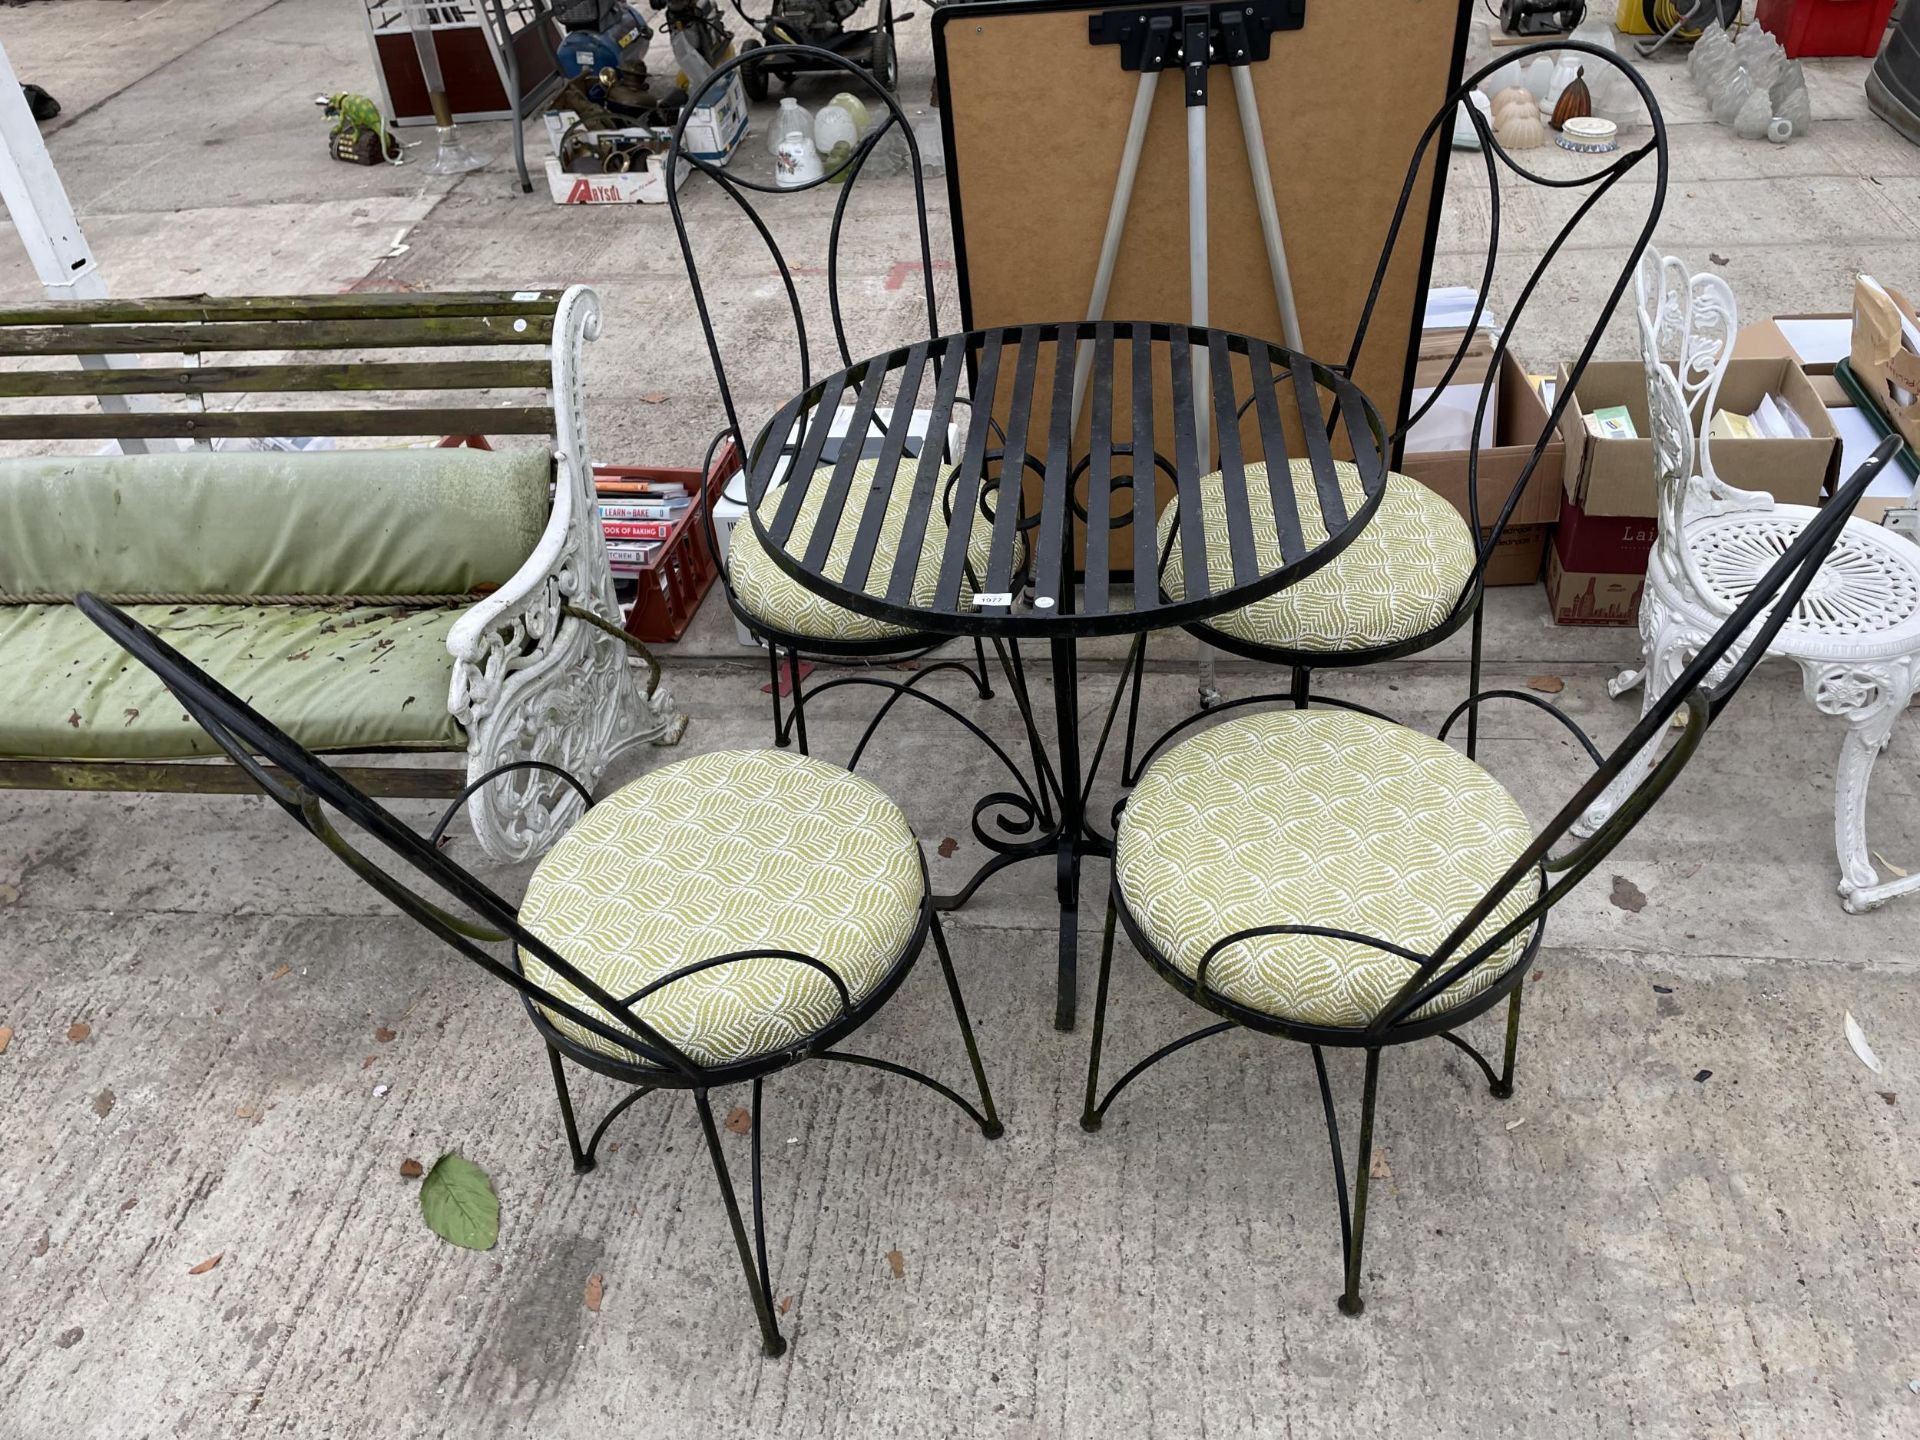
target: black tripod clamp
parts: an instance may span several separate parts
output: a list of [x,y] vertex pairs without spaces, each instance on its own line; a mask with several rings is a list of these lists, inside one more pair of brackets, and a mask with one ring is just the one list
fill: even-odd
[[1217,64],[1244,65],[1269,58],[1273,33],[1303,28],[1306,0],[1231,0],[1227,3],[1191,4],[1155,8],[1131,7],[1103,12],[1089,17],[1090,43],[1118,45],[1124,71],[1157,72],[1177,64],[1183,72],[1185,102],[1190,108],[1207,104],[1209,67]]

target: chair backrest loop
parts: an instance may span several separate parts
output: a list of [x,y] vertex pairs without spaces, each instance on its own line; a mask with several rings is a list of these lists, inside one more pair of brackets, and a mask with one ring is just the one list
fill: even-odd
[[[1392,435],[1396,461],[1411,428],[1432,411],[1469,355],[1489,302],[1499,257],[1503,173],[1547,191],[1591,187],[1587,195],[1541,251],[1503,321],[1477,395],[1467,453],[1467,516],[1478,551],[1475,567],[1456,604],[1472,604],[1500,539],[1572,400],[1573,391],[1594,356],[1611,317],[1633,279],[1639,256],[1650,240],[1664,204],[1670,167],[1664,121],[1652,92],[1638,71],[1609,49],[1575,40],[1508,50],[1460,83],[1429,123],[1416,146],[1348,355],[1346,373],[1355,374],[1425,166],[1437,148],[1445,165],[1444,135],[1450,137],[1456,114],[1464,111],[1480,140],[1487,185],[1488,246],[1470,319],[1428,397],[1416,406],[1411,401],[1415,369],[1410,357],[1406,375],[1408,418]],[[1584,341],[1550,407],[1547,421],[1510,488],[1483,512],[1480,491],[1481,436],[1515,332],[1546,275],[1574,232],[1623,179],[1651,158],[1655,171],[1635,240],[1627,248]],[[1489,121],[1468,99],[1496,71],[1541,55],[1580,52],[1591,67],[1616,70],[1644,103],[1651,133],[1644,142],[1576,176],[1548,176],[1526,167],[1501,145]]]
[[[682,191],[669,186],[669,207],[713,370],[729,436],[746,464],[759,455],[762,442],[785,446],[807,413],[782,411],[786,429],[779,418],[751,434],[745,427],[793,395],[805,395],[814,388],[813,339],[797,273],[755,199],[800,194],[830,183],[841,187],[831,213],[825,269],[828,327],[840,368],[854,363],[842,299],[842,245],[854,189],[881,146],[895,139],[904,144],[913,187],[919,258],[919,293],[925,309],[925,339],[931,341],[940,335],[940,314],[921,153],[905,110],[868,70],[835,51],[807,45],[755,46],[716,68],[691,94],[674,129],[667,160],[670,175],[684,163],[694,173],[711,179],[736,209],[745,215],[778,274],[797,355],[797,384],[780,386],[778,395],[740,396],[729,377],[728,346],[723,342],[695,248]],[[730,83],[741,68],[784,59],[799,61],[810,71],[840,71],[876,116],[847,159],[824,170],[822,176],[790,188],[750,179],[690,152],[685,145],[686,123],[706,97]],[[756,360],[765,361],[769,345],[763,334],[751,343]],[[850,436],[842,442],[857,449],[860,439]]]

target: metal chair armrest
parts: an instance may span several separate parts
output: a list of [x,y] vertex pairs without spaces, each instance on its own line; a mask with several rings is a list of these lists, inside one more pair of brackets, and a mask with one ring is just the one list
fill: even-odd
[[1203,954],[1196,967],[1193,982],[1196,995],[1206,988],[1206,973],[1213,959],[1226,948],[1255,938],[1293,935],[1334,939],[1357,944],[1410,961],[1416,966],[1425,965],[1428,957],[1386,940],[1334,927],[1303,924],[1284,924],[1249,927],[1229,934],[1214,942]]
[[845,981],[825,962],[797,951],[769,948],[736,951],[694,962],[655,979],[621,1000],[622,1008],[628,1008],[678,981],[714,968],[751,959],[780,959],[802,965],[825,976],[834,987],[841,1005],[841,1019],[849,1018],[854,1003]]

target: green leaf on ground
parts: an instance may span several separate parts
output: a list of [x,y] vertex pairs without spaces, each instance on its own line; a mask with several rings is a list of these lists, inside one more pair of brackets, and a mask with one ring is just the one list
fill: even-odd
[[474,1250],[491,1250],[497,1241],[499,1225],[499,1201],[489,1177],[479,1167],[452,1151],[439,1158],[421,1183],[420,1202],[423,1219],[432,1231],[455,1245]]

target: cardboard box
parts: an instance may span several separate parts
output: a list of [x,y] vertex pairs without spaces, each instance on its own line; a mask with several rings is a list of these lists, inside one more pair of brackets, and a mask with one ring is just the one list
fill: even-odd
[[1652,517],[1589,514],[1571,500],[1563,499],[1548,561],[1546,589],[1554,624],[1622,627],[1636,622],[1648,562],[1658,526]]
[[[1548,411],[1523,369],[1510,354],[1502,358],[1499,385],[1499,424],[1493,446],[1481,448],[1477,470],[1477,490],[1482,521],[1492,519],[1516,484],[1538,438],[1547,427]],[[1566,445],[1557,434],[1548,442],[1510,518],[1510,525],[1553,524],[1557,518]],[[1400,471],[1448,499],[1464,517],[1468,516],[1467,489],[1468,453],[1463,450],[1406,454]]]
[[1810,378],[1832,374],[1838,359],[1846,356],[1850,347],[1851,312],[1805,313],[1782,315],[1743,326],[1735,336],[1732,359],[1790,359],[1796,361]]
[[[1854,324],[1850,368],[1877,407],[1909,445],[1920,448],[1920,356],[1902,342],[1903,325],[1920,324],[1920,314],[1905,297],[1890,289],[1877,296],[1866,284],[1856,282]],[[1897,392],[1903,390],[1911,397],[1903,404]]]
[[[558,204],[664,204],[670,197],[664,159],[644,170],[620,173],[576,174],[565,171],[557,157],[549,156],[544,162],[551,200]],[[691,168],[683,161],[674,169],[673,188],[677,189],[686,180]]]
[[1540,579],[1543,559],[1554,526],[1541,524],[1523,525],[1508,524],[1484,571],[1484,584],[1489,587],[1531,585]]
[[1801,365],[1810,385],[1824,406],[1832,408],[1853,403],[1833,375],[1839,359],[1847,357],[1851,342],[1852,314],[1848,313],[1802,313],[1782,315],[1743,326],[1736,334],[1732,354],[1733,359],[1790,359]]
[[[1548,411],[1521,366],[1508,354],[1502,358],[1498,388],[1498,443],[1480,450],[1477,475],[1480,518],[1485,522],[1494,518],[1515,486],[1539,436],[1547,429]],[[1565,444],[1556,433],[1549,441],[1530,476],[1487,569],[1485,583],[1490,586],[1533,584],[1539,577],[1547,536],[1559,513]],[[1464,519],[1469,515],[1467,491],[1468,452],[1461,450],[1405,455],[1400,471],[1424,484],[1451,502]],[[1482,538],[1491,527],[1483,522]]]
[[1636,624],[1645,575],[1621,575],[1566,571],[1558,552],[1550,549],[1547,559],[1546,593],[1553,623],[1570,626],[1607,626],[1622,627]]
[[[1651,437],[1645,373],[1640,361],[1591,362],[1562,418],[1561,431],[1566,444],[1563,483],[1564,495],[1585,514],[1642,517],[1657,513],[1654,448]],[[1711,446],[1714,468],[1725,484],[1770,493],[1781,503],[1817,505],[1838,471],[1839,445],[1821,398],[1795,360],[1777,357],[1731,359],[1715,402],[1717,407],[1749,414],[1769,392],[1782,394],[1812,432],[1809,439],[1716,440]],[[1586,415],[1607,406],[1626,406],[1640,439],[1598,439],[1587,430]],[[1558,383],[1566,385],[1567,370],[1562,366]]]

